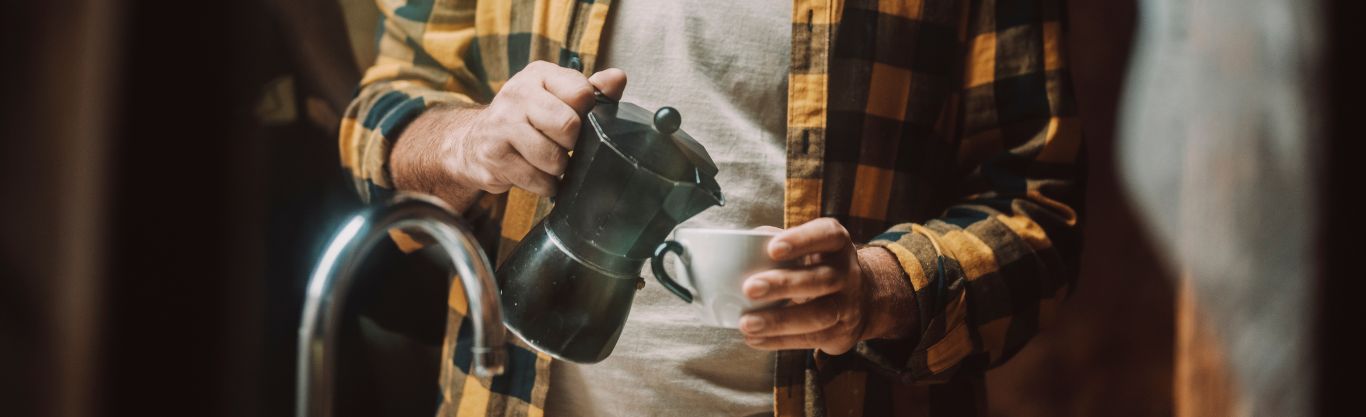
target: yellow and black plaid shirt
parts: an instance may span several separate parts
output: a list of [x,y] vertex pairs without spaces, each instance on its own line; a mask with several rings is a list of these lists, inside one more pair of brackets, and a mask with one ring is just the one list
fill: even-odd
[[[1075,279],[1079,246],[1078,211],[1083,170],[1080,131],[1064,61],[1061,10],[1058,0],[918,0],[886,1],[794,0],[789,81],[785,223],[790,227],[824,215],[839,219],[858,240],[887,248],[898,259],[916,294],[921,334],[910,340],[872,340],[837,358],[807,351],[780,352],[775,368],[774,408],[778,416],[985,415],[984,371],[1015,354],[1051,315]],[[371,200],[392,186],[386,163],[392,142],[407,123],[431,105],[488,102],[510,77],[535,59],[566,65],[571,58],[580,58],[586,74],[595,70],[600,37],[612,0],[377,0],[382,12],[379,57],[367,73],[340,129],[341,162],[352,172],[363,197]],[[541,415],[548,386],[549,357],[519,345],[511,348],[508,373],[488,380],[469,376],[469,337],[461,288],[453,288],[442,376],[442,415],[476,416]],[[466,216],[500,260],[550,206],[546,201],[516,188],[505,195],[484,197]]]

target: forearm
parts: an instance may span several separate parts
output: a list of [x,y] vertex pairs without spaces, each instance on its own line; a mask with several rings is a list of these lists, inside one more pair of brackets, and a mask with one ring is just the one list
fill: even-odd
[[374,98],[375,102],[398,102],[402,108],[368,120],[380,135],[372,135],[362,145],[368,155],[383,155],[372,162],[366,179],[378,178],[377,186],[434,195],[444,200],[456,211],[465,212],[485,193],[502,194],[515,187],[543,196],[553,196],[559,178],[568,164],[568,152],[577,140],[581,117],[593,107],[595,89],[613,97],[625,88],[625,74],[619,70],[605,70],[586,78],[576,71],[537,60],[512,77],[486,106],[465,100],[389,100],[387,95]]
[[430,194],[445,200],[456,212],[462,212],[472,205],[482,194],[481,189],[466,184],[454,175],[461,167],[448,165],[454,163],[442,156],[450,153],[436,151],[454,145],[453,137],[462,137],[470,132],[475,117],[483,106],[473,105],[444,105],[431,108],[413,121],[403,132],[394,145],[388,161],[395,189]]
[[873,284],[869,295],[870,305],[877,306],[872,313],[868,327],[864,332],[862,339],[909,339],[917,336],[919,327],[919,315],[913,288],[895,257],[886,248],[869,246],[858,250],[858,258],[861,268]]
[[[366,203],[377,203],[396,188],[392,176],[391,157],[398,138],[414,121],[429,110],[445,105],[459,105],[489,99],[478,94],[479,81],[469,69],[478,67],[479,62],[462,60],[441,65],[429,60],[414,60],[413,56],[429,56],[433,52],[422,49],[425,43],[419,42],[428,24],[425,14],[419,18],[399,12],[403,2],[379,4],[379,12],[384,16],[378,29],[378,54],[373,65],[366,71],[360,82],[360,89],[345,110],[339,130],[339,145],[342,165],[352,174],[358,195]],[[471,22],[453,25],[442,23],[442,31],[474,33],[474,28]],[[460,40],[449,50],[463,50],[472,42],[473,36],[454,35],[450,38]],[[466,8],[455,12],[472,12],[473,3],[459,7]],[[450,10],[444,10],[431,16],[449,15]]]

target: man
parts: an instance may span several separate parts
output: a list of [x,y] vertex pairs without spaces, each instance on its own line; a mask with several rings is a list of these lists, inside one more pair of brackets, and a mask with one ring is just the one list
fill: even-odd
[[549,0],[437,2],[384,2],[380,56],[365,78],[341,128],[342,163],[353,172],[362,196],[373,201],[394,188],[435,194],[467,214],[500,260],[545,212],[596,90],[651,108],[669,104],[681,110],[687,130],[716,157],[728,206],[705,211],[684,226],[740,228],[786,226],[768,249],[779,260],[815,254],[820,261],[808,267],[760,272],[744,281],[745,295],[758,300],[792,299],[790,307],[742,316],[740,331],[692,325],[690,312],[653,284],[641,290],[614,354],[602,363],[585,366],[563,363],[515,346],[507,375],[485,381],[468,375],[468,340],[460,339],[464,301],[452,296],[442,382],[442,415],[767,415],[956,415],[985,413],[984,371],[1014,354],[1050,315],[1075,277],[1081,144],[1063,61],[1059,5],[1049,1],[994,2],[981,0],[736,2],[708,0],[678,2]]

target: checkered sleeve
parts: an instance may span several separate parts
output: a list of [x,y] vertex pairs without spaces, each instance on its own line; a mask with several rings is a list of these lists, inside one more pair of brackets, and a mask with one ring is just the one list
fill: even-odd
[[1078,212],[1083,168],[1080,131],[1064,66],[1060,7],[1055,0],[1029,1],[975,0],[965,12],[963,84],[953,105],[956,131],[946,134],[957,139],[958,200],[937,218],[921,223],[898,224],[876,238],[871,244],[884,247],[896,256],[912,285],[919,308],[920,337],[911,341],[870,341],[857,347],[864,357],[907,382],[930,383],[945,381],[968,360],[996,365],[1013,356],[1053,314],[1056,305],[1075,281],[1079,244]]
[[339,144],[342,165],[351,173],[362,199],[372,201],[392,185],[387,163],[391,147],[405,126],[425,110],[434,106],[485,101],[490,94],[477,75],[477,48],[473,48],[475,34],[474,1],[436,2],[429,0],[375,0],[381,13],[377,37],[378,55],[375,63],[365,73],[356,96],[347,109],[340,127]]

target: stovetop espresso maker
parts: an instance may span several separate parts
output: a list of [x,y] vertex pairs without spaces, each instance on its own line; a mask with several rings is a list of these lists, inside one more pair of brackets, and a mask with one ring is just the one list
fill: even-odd
[[560,182],[554,208],[526,236],[496,272],[506,326],[530,345],[555,357],[579,363],[595,363],[607,357],[615,346],[628,314],[636,291],[644,285],[639,272],[654,250],[678,224],[708,208],[725,204],[716,177],[718,169],[704,148],[679,128],[682,116],[674,109],[666,106],[653,113],[631,103],[614,101],[599,94],[594,108],[587,116],[567,170]]

